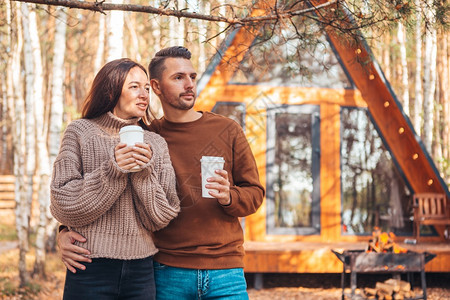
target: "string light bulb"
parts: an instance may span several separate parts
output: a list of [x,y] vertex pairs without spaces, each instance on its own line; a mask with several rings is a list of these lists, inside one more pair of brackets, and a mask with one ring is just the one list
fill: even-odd
[[433,179],[429,179],[427,183],[428,186],[431,186],[433,183]]
[[385,109],[386,108],[390,106],[390,105],[389,101],[385,101],[384,104]]
[[400,127],[398,130],[399,134],[403,134],[405,130],[404,127]]
[[419,156],[418,153],[414,153],[412,157],[413,160],[417,160]]

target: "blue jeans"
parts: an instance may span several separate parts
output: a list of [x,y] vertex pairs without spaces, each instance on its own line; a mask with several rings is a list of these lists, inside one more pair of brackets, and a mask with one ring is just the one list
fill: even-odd
[[102,258],[92,259],[92,263],[83,263],[86,267],[85,271],[79,270],[74,274],[67,270],[64,290],[63,300],[72,300],[76,299],[91,300],[113,300],[125,299],[142,300],[155,299],[155,288],[153,266],[153,257],[148,257],[143,259],[128,260],[110,259]]
[[248,298],[246,282],[242,268],[229,269],[207,270],[188,269],[172,267],[154,261],[154,266],[156,289],[156,299],[161,300],[170,300],[174,299],[181,300],[206,299],[220,299],[247,300]]

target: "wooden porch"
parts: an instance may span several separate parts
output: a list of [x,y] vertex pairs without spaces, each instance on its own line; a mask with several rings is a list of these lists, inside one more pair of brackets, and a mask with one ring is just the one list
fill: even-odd
[[[343,269],[343,264],[330,249],[355,250],[364,250],[367,246],[367,242],[337,242],[333,243],[315,242],[301,242],[297,241],[289,242],[268,242],[246,241],[244,245],[246,253],[244,260],[245,265],[244,269],[246,273],[341,273]],[[406,249],[417,252],[431,252],[437,256],[425,265],[425,272],[450,272],[450,242],[422,242],[419,244],[407,244],[400,242],[397,244]]]

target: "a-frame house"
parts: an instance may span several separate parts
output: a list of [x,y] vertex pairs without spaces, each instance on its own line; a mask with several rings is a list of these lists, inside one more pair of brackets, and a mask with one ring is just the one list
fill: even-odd
[[[257,26],[237,28],[229,35],[199,81],[196,109],[214,112],[232,117],[243,126],[257,161],[261,180],[267,191],[265,202],[258,212],[242,220],[246,241],[245,271],[258,273],[269,272],[342,272],[342,264],[329,250],[335,248],[352,249],[365,247],[375,226],[396,233],[396,242],[414,251],[429,251],[437,254],[436,258],[426,265],[426,270],[433,272],[450,272],[450,244],[445,239],[445,226],[430,226],[422,228],[420,244],[404,244],[405,239],[412,239],[412,194],[427,192],[443,193],[449,198],[449,191],[379,66],[373,58],[368,46],[362,37],[348,42],[334,26],[311,26],[314,20],[298,17],[300,23],[295,25],[297,40],[286,33],[288,26],[276,31]],[[326,19],[328,14],[348,14],[342,5],[329,5],[316,14],[317,19]],[[315,34],[322,42],[309,48],[298,42],[298,35],[308,38],[308,34]],[[253,10],[252,16],[265,15],[265,6],[261,4]],[[315,7],[327,1],[309,1]]]

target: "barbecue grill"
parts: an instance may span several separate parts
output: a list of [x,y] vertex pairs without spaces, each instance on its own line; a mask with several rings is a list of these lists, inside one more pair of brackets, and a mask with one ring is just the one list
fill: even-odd
[[350,281],[351,291],[350,298],[355,300],[355,293],[358,273],[379,273],[392,274],[398,278],[403,274],[407,274],[407,280],[412,284],[412,276],[414,272],[420,273],[422,289],[422,295],[412,299],[426,299],[426,285],[424,268],[425,264],[433,259],[437,255],[427,252],[421,253],[410,251],[403,253],[397,253],[389,252],[385,253],[367,252],[363,250],[346,250],[342,252],[331,250],[343,263],[343,271],[341,275],[342,300],[344,300],[346,295],[344,292],[345,284],[345,273],[350,273]]

